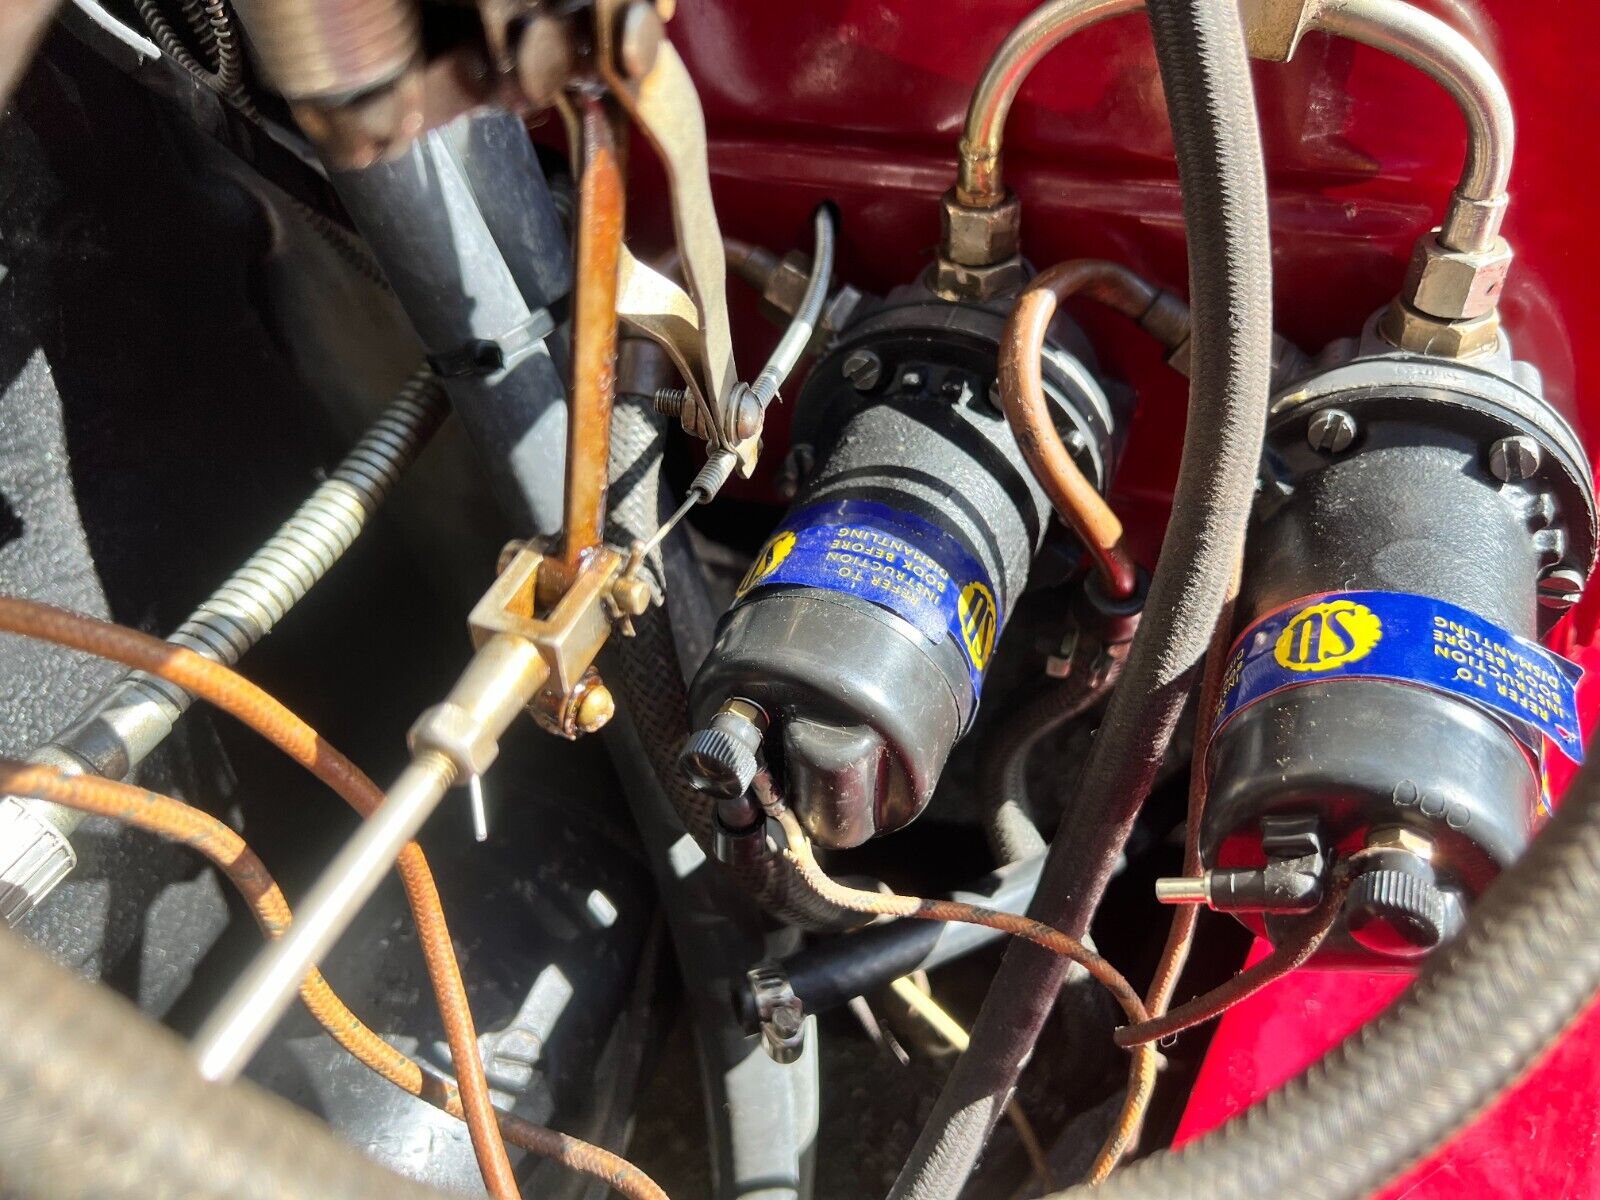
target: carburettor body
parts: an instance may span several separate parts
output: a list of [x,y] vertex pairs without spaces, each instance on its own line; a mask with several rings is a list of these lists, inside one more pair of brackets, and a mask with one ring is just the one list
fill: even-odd
[[[1572,667],[1536,642],[1580,592],[1595,554],[1593,479],[1568,421],[1543,400],[1537,370],[1512,358],[1504,336],[1494,353],[1454,362],[1394,351],[1370,326],[1362,338],[1331,346],[1315,373],[1275,397],[1269,422],[1267,467],[1249,538],[1235,630],[1210,749],[1203,855],[1215,887],[1275,858],[1342,857],[1353,873],[1342,911],[1320,954],[1323,962],[1408,963],[1459,929],[1467,905],[1522,852],[1546,807],[1542,767],[1546,750],[1581,756]],[[1321,891],[1311,888],[1297,896],[1241,905],[1270,932],[1311,906]]]
[[[927,805],[951,747],[971,724],[996,640],[1024,587],[1050,520],[1050,510],[995,402],[996,353],[1007,306],[947,302],[918,285],[898,290],[851,325],[811,373],[798,405],[795,438],[813,465],[787,514],[746,575],[691,690],[695,721],[703,727],[732,699],[748,701],[766,715],[765,746],[809,835],[827,847],[852,846],[905,825]],[[1088,477],[1103,489],[1110,475],[1119,416],[1089,367],[1088,350],[1072,325],[1064,322],[1044,358],[1044,380],[1064,438]]]

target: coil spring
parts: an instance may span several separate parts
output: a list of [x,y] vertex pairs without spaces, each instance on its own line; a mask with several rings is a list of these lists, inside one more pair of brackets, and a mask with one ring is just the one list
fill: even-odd
[[201,52],[214,65],[208,66],[197,59],[176,32],[155,0],[135,0],[136,8],[151,36],[162,50],[203,85],[221,94],[251,118],[259,116],[243,85],[243,64],[237,37],[223,0],[182,0],[183,16],[199,45]]
[[[192,613],[167,640],[221,663],[233,664],[266,635],[342,556],[440,423],[449,408],[442,387],[430,371],[416,373],[343,460],[260,549]],[[153,677],[134,671],[117,690],[111,708],[149,698],[181,714],[192,700],[186,691]]]

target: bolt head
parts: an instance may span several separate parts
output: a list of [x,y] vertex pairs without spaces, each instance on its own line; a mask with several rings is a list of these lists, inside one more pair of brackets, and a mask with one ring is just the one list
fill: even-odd
[[575,55],[572,32],[567,22],[547,13],[535,13],[523,25],[516,44],[515,57],[517,79],[525,97],[534,108],[546,108],[553,102],[572,74]]
[[1538,598],[1541,605],[1551,609],[1562,610],[1572,607],[1581,598],[1586,580],[1581,572],[1569,567],[1556,567],[1545,573],[1537,584]]
[[1542,463],[1542,448],[1534,438],[1524,435],[1516,435],[1500,439],[1491,446],[1488,458],[1489,472],[1502,483],[1513,483],[1529,479],[1536,474]]
[[587,690],[579,702],[575,717],[576,728],[582,733],[593,733],[604,727],[615,714],[615,703],[613,695],[605,685],[597,682]]
[[735,435],[741,441],[755,436],[761,431],[763,414],[763,408],[753,391],[747,387],[741,387],[737,395],[735,413]]
[[617,64],[628,79],[641,80],[655,65],[665,34],[663,21],[654,4],[647,0],[636,0],[620,14],[617,37]]
[[875,352],[865,349],[857,349],[847,355],[842,365],[842,371],[845,377],[857,391],[864,392],[870,391],[880,382],[883,372],[883,362]]
[[1355,439],[1358,427],[1352,415],[1341,409],[1334,408],[1324,410],[1314,415],[1308,425],[1307,440],[1312,448],[1324,453],[1337,454],[1347,449]]
[[612,588],[612,599],[621,616],[632,617],[643,615],[649,608],[653,598],[650,585],[636,575],[619,578]]

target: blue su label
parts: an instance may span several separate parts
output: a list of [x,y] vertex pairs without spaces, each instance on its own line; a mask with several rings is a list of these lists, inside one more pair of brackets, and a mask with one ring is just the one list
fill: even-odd
[[1464,699],[1492,714],[1539,757],[1546,740],[1575,763],[1582,762],[1583,748],[1577,716],[1576,687],[1583,672],[1575,664],[1460,607],[1427,596],[1383,591],[1352,591],[1304,597],[1257,621],[1237,640],[1227,662],[1214,729],[1262,698],[1300,684],[1340,678],[1384,679],[1409,684]]
[[897,614],[932,643],[952,637],[963,652],[975,695],[992,656],[1002,617],[990,579],[978,560],[952,535],[921,518],[877,502],[847,499],[819,502],[791,513],[758,555],[739,586],[738,598],[774,585],[798,585],[854,596]]

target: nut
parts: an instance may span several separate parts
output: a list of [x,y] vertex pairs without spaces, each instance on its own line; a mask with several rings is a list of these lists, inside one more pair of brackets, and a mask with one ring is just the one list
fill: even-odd
[[1314,449],[1323,453],[1338,454],[1345,450],[1352,444],[1358,431],[1356,420],[1343,409],[1329,408],[1315,414],[1308,423],[1307,432],[1308,444]]
[[1499,342],[1499,323],[1497,314],[1491,313],[1474,319],[1453,321],[1441,319],[1418,311],[1397,298],[1384,313],[1379,329],[1385,339],[1401,349],[1415,353],[1462,359],[1493,352]]
[[663,19],[650,0],[635,0],[619,14],[617,40],[617,64],[626,78],[637,81],[642,79],[654,68],[665,34]]
[[458,779],[485,774],[498,755],[498,739],[491,730],[459,704],[446,702],[424,710],[408,732],[408,743],[414,755],[429,751],[440,753],[455,765]]
[[582,733],[593,733],[604,727],[615,714],[615,702],[612,694],[604,684],[597,681],[585,690],[576,708],[575,723],[577,730]]
[[959,264],[941,255],[933,267],[932,289],[942,298],[952,300],[986,301],[995,297],[1018,292],[1026,281],[1026,273],[1021,257],[1017,256],[986,266],[970,266]]
[[1001,203],[992,207],[970,207],[958,203],[953,190],[941,197],[941,258],[964,267],[986,267],[1009,260],[1018,255],[1020,247],[1020,201],[1010,192]]
[[1488,250],[1476,252],[1449,250],[1439,243],[1436,232],[1419,239],[1410,262],[1402,292],[1408,303],[1420,312],[1436,317],[1452,320],[1471,319],[1494,313],[1512,259],[1512,251],[1504,238],[1496,238]]
[[821,323],[822,329],[829,333],[837,332],[847,325],[865,298],[862,292],[852,285],[842,284],[828,300],[824,308]]
[[1401,825],[1371,829],[1365,840],[1365,850],[1386,849],[1404,851],[1424,861],[1431,861],[1434,849],[1433,842],[1425,835]]
[[762,303],[785,317],[790,317],[798,310],[809,282],[810,258],[798,251],[791,251],[778,263],[769,276],[762,295]]

